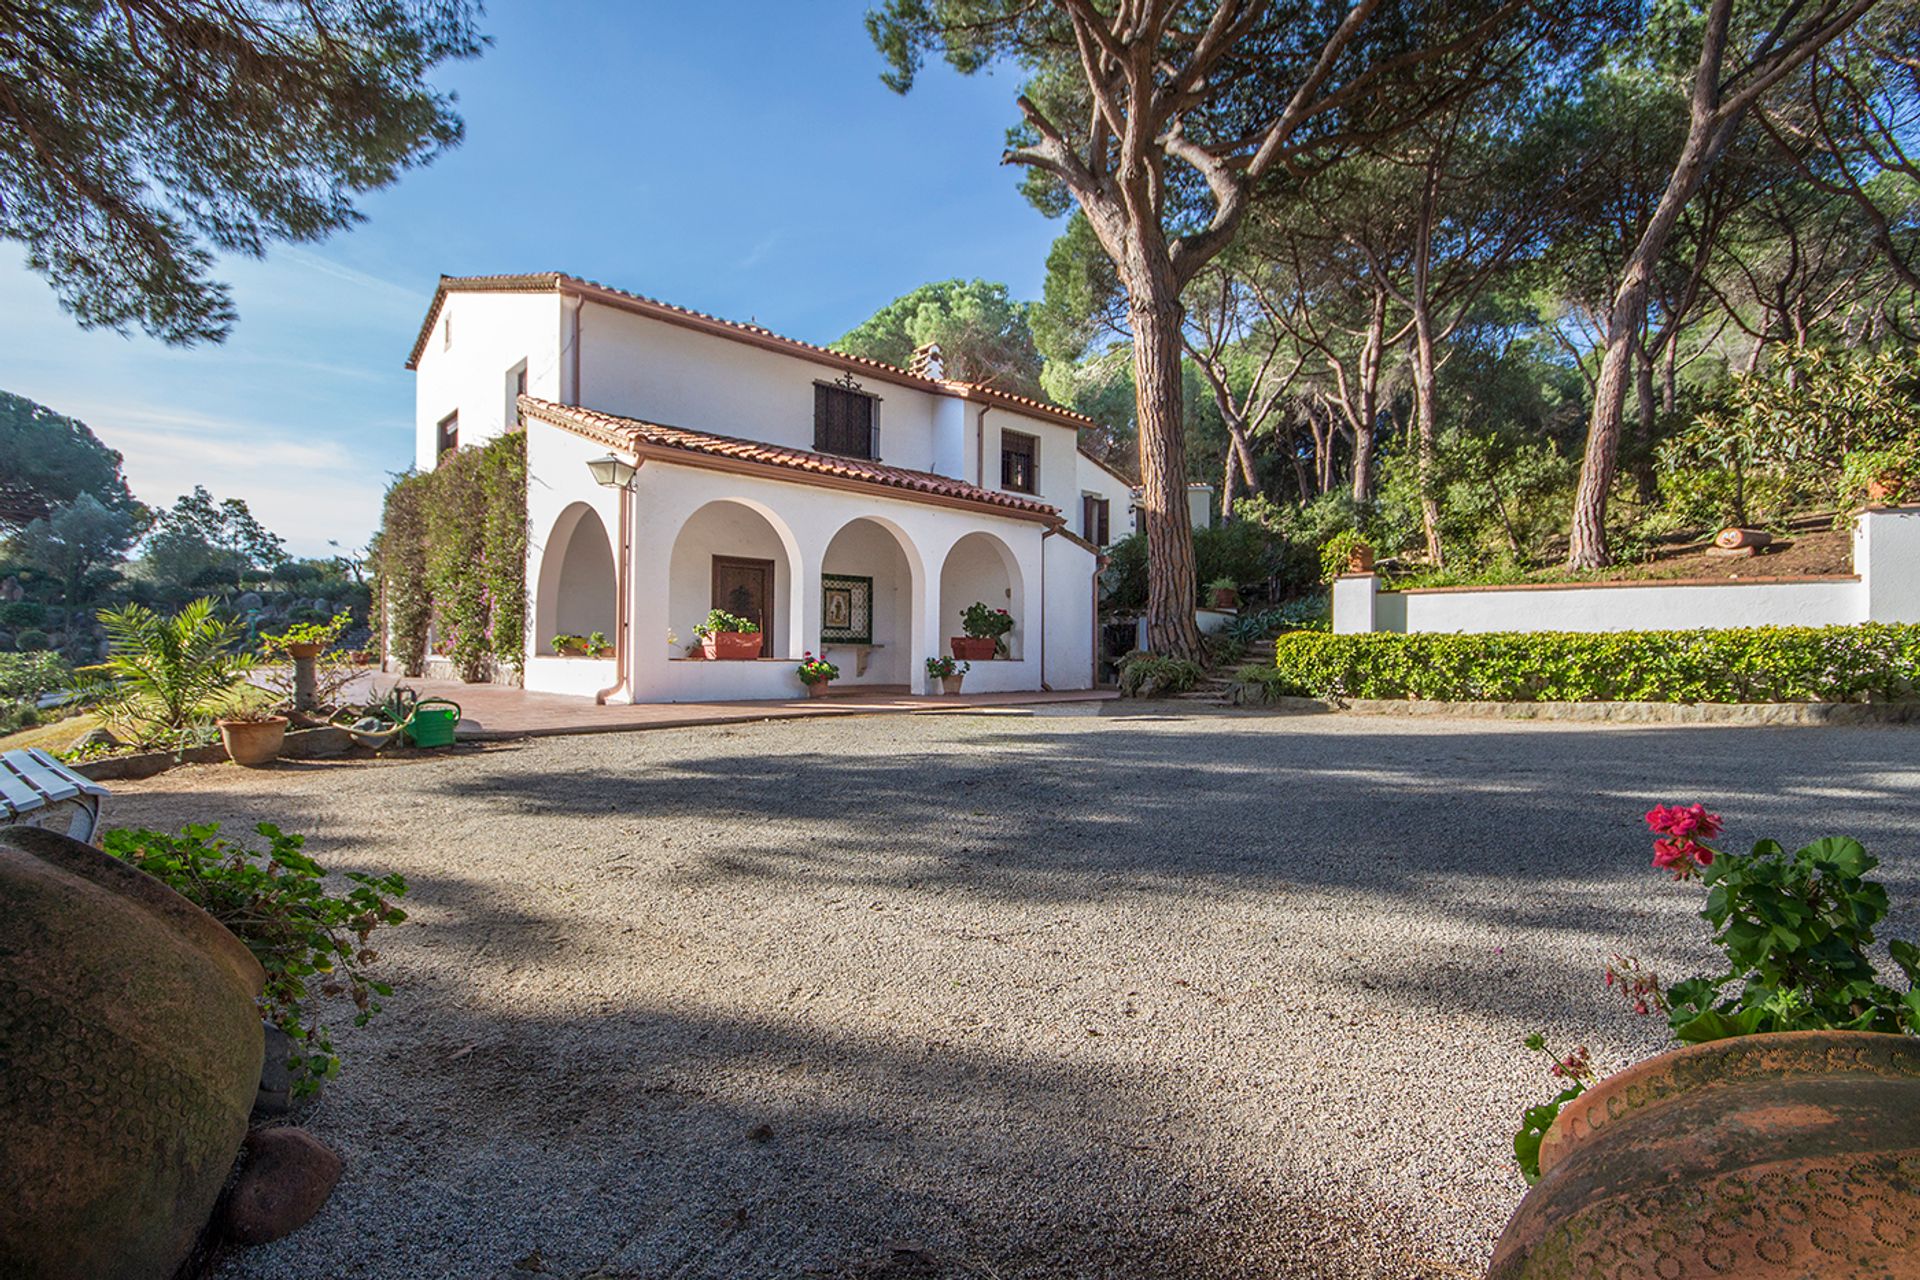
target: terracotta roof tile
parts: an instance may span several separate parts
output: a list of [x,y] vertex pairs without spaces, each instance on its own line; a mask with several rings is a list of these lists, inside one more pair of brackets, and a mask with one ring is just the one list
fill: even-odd
[[1025,496],[986,489],[945,476],[863,460],[663,425],[522,395],[517,402],[522,413],[615,448],[646,456],[698,466],[724,461],[732,469],[771,469],[802,473],[798,476],[773,477],[804,483],[809,475],[855,487],[904,491],[904,496],[951,505],[963,505],[1057,525],[1062,519],[1056,507]]
[[924,376],[889,364],[780,335],[761,326],[732,321],[559,272],[458,277],[442,276],[405,367],[414,368],[425,350],[445,298],[451,292],[551,292],[569,293],[767,348],[786,350],[832,363],[843,369],[858,369],[878,379],[1014,409],[1070,427],[1098,426],[1095,420],[1058,405],[974,383]]

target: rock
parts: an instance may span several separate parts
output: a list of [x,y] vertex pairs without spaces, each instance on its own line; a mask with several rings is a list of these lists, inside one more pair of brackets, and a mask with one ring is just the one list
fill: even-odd
[[264,602],[262,596],[258,592],[249,591],[241,594],[234,601],[234,611],[243,613],[260,611],[263,607]]
[[226,1234],[237,1243],[256,1245],[279,1239],[302,1227],[318,1212],[336,1185],[344,1167],[340,1156],[304,1130],[290,1126],[251,1130],[245,1141],[247,1160],[227,1200],[222,1221]]

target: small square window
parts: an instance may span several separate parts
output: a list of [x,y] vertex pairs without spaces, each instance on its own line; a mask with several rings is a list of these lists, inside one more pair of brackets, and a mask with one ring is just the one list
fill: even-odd
[[1034,436],[1012,431],[1003,431],[1001,435],[1002,489],[1033,495],[1037,490],[1037,440]]
[[450,309],[443,318],[443,350],[450,349],[452,341],[452,318]]
[[436,458],[456,450],[458,446],[458,415],[457,411],[442,419],[438,424]]

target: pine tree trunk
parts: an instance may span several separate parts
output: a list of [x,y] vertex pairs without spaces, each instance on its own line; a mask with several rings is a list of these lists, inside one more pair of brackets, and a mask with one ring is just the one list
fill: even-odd
[[1434,346],[1428,309],[1423,305],[1415,308],[1414,378],[1417,464],[1422,516],[1428,556],[1434,567],[1444,566],[1444,551],[1439,526],[1439,510],[1435,489],[1437,466],[1437,439]]
[[1186,489],[1181,324],[1178,290],[1169,280],[1156,286],[1143,270],[1130,278],[1129,319],[1133,338],[1142,516],[1148,548],[1148,648],[1156,654],[1198,660],[1202,645],[1195,617],[1198,586]]
[[1742,119],[1745,110],[1720,111],[1719,81],[1731,5],[1721,1],[1711,9],[1695,79],[1688,133],[1662,196],[1622,272],[1609,315],[1605,347],[1574,506],[1568,564],[1574,568],[1603,567],[1611,562],[1605,534],[1606,503],[1616,472],[1624,402],[1637,339],[1645,323],[1651,277],[1678,220]]

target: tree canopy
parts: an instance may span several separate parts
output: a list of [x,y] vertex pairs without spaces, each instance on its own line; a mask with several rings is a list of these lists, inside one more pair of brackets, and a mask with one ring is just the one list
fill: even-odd
[[18,529],[87,493],[107,508],[131,512],[138,510],[122,473],[122,455],[104,445],[86,424],[26,398],[0,390],[0,533]]
[[1041,358],[1028,322],[1028,305],[1012,300],[1005,284],[955,279],[923,285],[891,302],[833,344],[838,350],[909,369],[916,350],[931,343],[938,346],[945,376],[1027,396],[1040,396]]
[[212,277],[217,252],[260,256],[272,241],[316,241],[361,219],[354,197],[384,186],[458,142],[462,127],[451,96],[431,87],[426,77],[442,61],[476,56],[484,42],[475,29],[476,0],[48,0],[11,0],[0,8],[0,237],[23,244],[29,266],[46,277],[63,306],[85,327],[139,328],[172,344],[222,340],[236,319],[228,288]]

